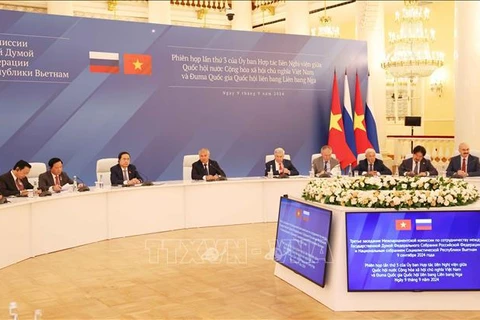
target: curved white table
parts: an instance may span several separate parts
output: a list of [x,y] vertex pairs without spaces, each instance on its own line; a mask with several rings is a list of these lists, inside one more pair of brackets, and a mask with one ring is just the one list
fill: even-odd
[[304,177],[293,177],[289,179],[267,179],[263,178],[232,178],[227,181],[209,182],[194,182],[172,181],[148,187],[115,188],[79,193],[67,193],[41,198],[11,198],[12,203],[0,205],[0,268],[4,267],[31,257],[108,239],[188,228],[264,222],[272,222],[277,220],[279,199],[281,195],[288,194],[300,196],[304,187],[309,179]]

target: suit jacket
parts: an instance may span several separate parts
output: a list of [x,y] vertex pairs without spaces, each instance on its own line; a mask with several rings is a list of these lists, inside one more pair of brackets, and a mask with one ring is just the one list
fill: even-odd
[[[420,168],[419,172],[428,172],[430,176],[431,175],[438,175],[438,172],[436,168],[432,165],[430,160],[423,158],[420,162]],[[400,176],[404,176],[406,172],[411,172],[413,167],[413,158],[409,158],[402,161],[401,165],[399,167],[399,174]]]
[[[378,172],[382,175],[390,175],[393,173],[392,172],[389,168],[384,165],[383,161],[379,159],[375,159],[373,169]],[[366,159],[359,161],[359,164],[352,170],[355,171],[359,171],[361,175],[364,172],[368,172],[368,163],[367,159]]]
[[[315,175],[316,174],[317,174],[324,170],[324,161],[322,156],[319,157],[314,159],[312,163]],[[334,158],[330,158],[330,170],[339,165],[339,161],[338,160]]]
[[[0,176],[0,193],[5,197],[11,196],[14,195],[19,195],[20,193],[12,176],[11,171],[8,171],[8,172]],[[23,184],[25,189],[33,189],[33,185],[31,185],[26,177],[24,179],[20,179]]]
[[[467,166],[467,172],[469,176],[480,176],[480,163],[479,158],[470,154],[468,157]],[[461,170],[461,161],[462,163],[461,155],[458,155],[451,158],[448,166],[446,170],[447,171],[446,173],[449,177],[453,175],[459,170]]]
[[[123,172],[122,169],[119,164],[116,165],[110,168],[110,180],[112,185],[123,185],[124,180],[123,176]],[[139,173],[134,165],[130,164],[127,169],[129,178],[129,180],[136,178],[142,182],[143,180]]]
[[[51,170],[46,172],[39,175],[39,188],[43,191],[48,191],[49,188],[55,185],[55,182],[51,173]],[[73,184],[73,180],[64,172],[62,172],[59,177],[60,181],[60,185],[63,186],[66,184]]]
[[[191,175],[192,180],[203,180],[203,177],[207,175],[207,172],[204,167],[203,163],[199,160],[192,164],[192,168]],[[208,173],[211,175],[217,175],[221,176],[226,177],[226,176],[225,172],[221,169],[219,165],[216,161],[209,159],[208,164]]]
[[[289,175],[292,176],[299,175],[299,174],[298,170],[294,167],[293,163],[289,160],[283,159],[283,164],[284,168],[286,168],[291,171]],[[275,160],[271,160],[265,164],[265,176],[267,176],[269,171],[270,171],[270,167],[272,168],[274,176],[275,175],[279,175],[279,173],[277,169],[276,171]]]

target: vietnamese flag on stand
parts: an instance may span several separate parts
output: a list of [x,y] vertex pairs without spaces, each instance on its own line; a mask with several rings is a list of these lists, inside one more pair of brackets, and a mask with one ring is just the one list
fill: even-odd
[[358,154],[365,153],[365,150],[369,148],[373,148],[367,136],[365,120],[365,115],[363,106],[361,93],[359,80],[358,73],[356,75],[355,100],[355,104],[354,109],[355,107],[354,122],[354,130],[356,146],[357,150],[356,150]]
[[151,55],[135,54],[124,54],[123,56],[124,70],[124,74],[148,75],[151,75],[152,71],[152,66]]
[[332,91],[332,99],[330,121],[330,125],[328,143],[332,148],[335,154],[341,165],[341,168],[344,169],[349,165],[356,161],[356,159],[349,147],[346,141],[343,122],[342,117],[342,112],[340,104],[340,100],[336,75],[336,72],[334,72],[333,86]]

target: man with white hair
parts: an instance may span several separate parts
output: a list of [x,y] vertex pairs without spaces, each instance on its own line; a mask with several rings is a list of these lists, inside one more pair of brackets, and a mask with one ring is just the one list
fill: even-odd
[[360,172],[363,175],[375,176],[378,175],[391,175],[392,171],[387,167],[384,164],[382,160],[376,158],[376,154],[375,149],[369,148],[365,150],[365,159],[360,161],[356,167],[352,170]]
[[283,148],[276,148],[274,151],[274,156],[275,156],[274,160],[267,162],[265,168],[265,176],[267,176],[269,171],[272,170],[274,175],[279,176],[292,176],[299,175],[299,173],[290,160],[284,159],[285,152]]
[[469,145],[463,142],[464,143],[460,143],[458,150],[460,154],[451,158],[448,166],[446,170],[447,176],[460,177],[462,178],[470,176],[480,176],[480,165],[479,158],[470,154],[470,150]]
[[210,152],[207,148],[203,148],[198,151],[199,160],[193,163],[192,166],[191,176],[192,180],[201,180],[208,181],[225,180],[226,176],[225,172],[221,168],[217,161],[210,159]]

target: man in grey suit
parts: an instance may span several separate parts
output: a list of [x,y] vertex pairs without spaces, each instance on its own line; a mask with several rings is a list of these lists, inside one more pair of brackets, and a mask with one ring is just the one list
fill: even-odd
[[320,177],[325,177],[334,175],[341,174],[341,170],[340,168],[339,161],[331,156],[332,154],[332,148],[328,145],[326,145],[321,148],[321,156],[313,160],[312,164],[315,176]]
[[43,191],[60,192],[65,184],[73,184],[73,180],[63,171],[63,163],[61,159],[57,158],[51,158],[48,163],[50,170],[46,172],[39,175],[39,188]]

